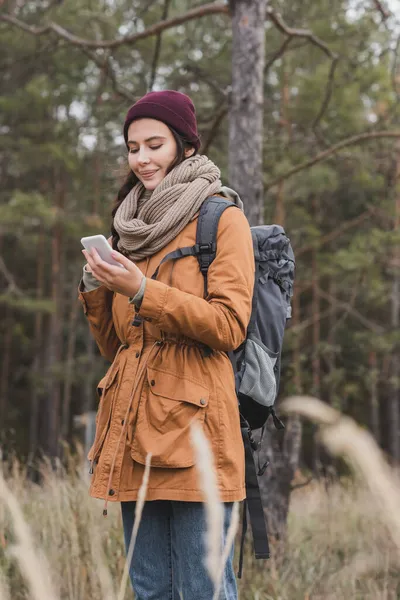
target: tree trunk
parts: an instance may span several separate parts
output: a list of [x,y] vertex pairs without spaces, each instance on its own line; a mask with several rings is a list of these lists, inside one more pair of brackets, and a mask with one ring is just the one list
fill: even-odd
[[[43,374],[43,312],[37,311],[35,316],[34,335],[34,342],[35,354],[31,372],[32,376],[29,436],[29,452],[32,460],[34,458],[38,449],[39,433],[39,390],[41,387],[39,383]],[[45,235],[43,230],[39,235],[36,280],[36,297],[39,301],[44,295],[45,273]]]
[[[262,165],[263,121],[263,72],[264,68],[266,0],[231,0],[233,41],[232,54],[232,84],[229,137],[229,183],[240,195],[244,201],[246,214],[252,226],[261,224],[264,220],[263,180]],[[260,461],[270,460],[270,465],[260,480],[260,485],[267,516],[270,534],[281,539],[285,537],[287,516],[292,482],[294,473],[297,468],[301,436],[301,427],[299,419],[293,417],[288,423],[284,442],[282,447],[282,434],[274,430],[269,422],[260,456]],[[283,224],[284,218],[284,189],[281,185],[278,200],[279,221]]]
[[[268,523],[269,534],[276,539],[284,543],[286,536],[287,521],[292,483],[298,468],[301,448],[302,430],[301,420],[297,415],[286,419],[286,428],[282,438],[282,433],[275,430],[272,423],[269,423],[265,447],[262,452],[262,463],[269,459],[270,463],[264,475],[260,480],[260,485]],[[302,392],[301,373],[301,366],[300,362],[301,356],[301,333],[296,333],[293,351],[295,394]],[[293,328],[300,323],[300,310],[299,291],[297,290],[293,299]]]
[[377,443],[380,444],[380,423],[379,406],[378,383],[378,378],[377,357],[375,351],[371,351],[369,357],[369,366],[370,370],[369,374],[370,384],[370,427]]
[[[320,398],[321,394],[320,359],[319,351],[320,339],[320,306],[319,283],[319,274],[317,249],[313,247],[312,252],[312,318],[313,322],[312,331],[312,337],[313,341],[312,348],[312,378],[313,382],[312,389],[312,393],[315,397]],[[315,474],[319,475],[321,454],[319,443],[314,434],[313,445],[313,466]],[[312,203],[315,222],[318,223],[318,215],[317,200],[314,196]],[[313,431],[316,431],[315,426]]]
[[60,419],[61,390],[59,377],[57,377],[56,368],[60,363],[62,355],[62,298],[61,285],[62,225],[61,215],[64,205],[64,182],[61,174],[57,174],[55,184],[55,195],[57,214],[56,221],[53,227],[51,247],[52,264],[51,273],[51,296],[54,306],[50,319],[48,334],[47,353],[47,363],[46,367],[48,383],[47,390],[47,434],[45,442],[46,453],[51,457],[57,457],[59,453]]
[[232,18],[232,86],[229,131],[229,183],[243,199],[247,216],[251,225],[259,225],[263,220],[263,178],[262,167],[263,123],[263,78],[265,47],[265,34],[266,0],[231,0]]
[[[395,462],[400,461],[400,440],[399,436],[400,416],[400,409],[399,405],[400,399],[399,379],[400,373],[400,358],[398,344],[394,348],[392,359],[391,388],[389,406],[390,438],[390,448],[391,454]],[[393,332],[398,331],[400,323],[400,248],[397,244],[394,251],[393,262],[393,276],[391,300],[391,328]],[[396,179],[395,194],[395,213],[394,228],[395,232],[399,232],[400,226],[400,146],[398,143],[397,148]]]
[[74,359],[76,340],[76,327],[79,310],[79,306],[77,296],[76,287],[73,282],[71,286],[72,294],[70,312],[68,322],[68,334],[66,355],[65,374],[63,390],[62,415],[61,434],[63,439],[67,440],[70,430],[70,421],[71,417],[70,413],[73,372]]
[[14,319],[12,310],[9,304],[6,304],[4,312],[3,322],[4,326],[3,330],[2,351],[2,357],[0,381],[0,432],[5,428],[7,420],[7,411],[9,387],[10,375],[11,357]]

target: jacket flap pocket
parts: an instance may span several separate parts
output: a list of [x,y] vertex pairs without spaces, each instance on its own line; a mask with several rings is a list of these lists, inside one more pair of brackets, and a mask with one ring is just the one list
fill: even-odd
[[206,386],[197,381],[152,367],[148,367],[147,370],[148,381],[151,391],[154,395],[179,401],[190,403],[200,407],[204,407],[208,405],[209,395],[209,391]]
[[109,388],[114,382],[118,373],[119,365],[111,365],[109,369],[104,376],[97,385],[97,391],[99,396],[102,396],[104,390]]

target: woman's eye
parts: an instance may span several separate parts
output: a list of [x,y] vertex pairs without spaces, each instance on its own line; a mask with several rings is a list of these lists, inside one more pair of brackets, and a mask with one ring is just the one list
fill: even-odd
[[150,149],[155,150],[159,149],[160,147],[161,149],[161,145],[157,145],[159,146],[154,146],[150,147]]
[[137,153],[138,151],[137,149],[131,148],[130,148],[128,152],[131,154]]

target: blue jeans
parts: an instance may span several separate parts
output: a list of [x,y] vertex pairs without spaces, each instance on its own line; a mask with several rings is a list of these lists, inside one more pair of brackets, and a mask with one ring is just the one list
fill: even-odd
[[[204,507],[202,503],[192,502],[162,500],[145,502],[129,572],[136,600],[212,600],[214,592],[213,584],[204,565],[205,550],[204,535],[206,528]],[[237,591],[233,565],[233,547],[226,565],[220,591],[219,600],[237,600]],[[126,549],[128,550],[134,519],[135,502],[121,502],[122,516]],[[224,503],[225,511],[223,539],[224,544],[231,517],[232,503]]]

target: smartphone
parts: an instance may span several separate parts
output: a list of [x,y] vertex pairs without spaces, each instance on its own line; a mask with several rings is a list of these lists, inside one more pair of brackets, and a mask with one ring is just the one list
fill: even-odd
[[91,236],[88,236],[81,239],[82,244],[86,250],[90,250],[93,248],[95,248],[102,260],[114,266],[118,266],[124,268],[121,264],[116,261],[111,255],[112,249],[107,240],[103,235],[95,235]]

